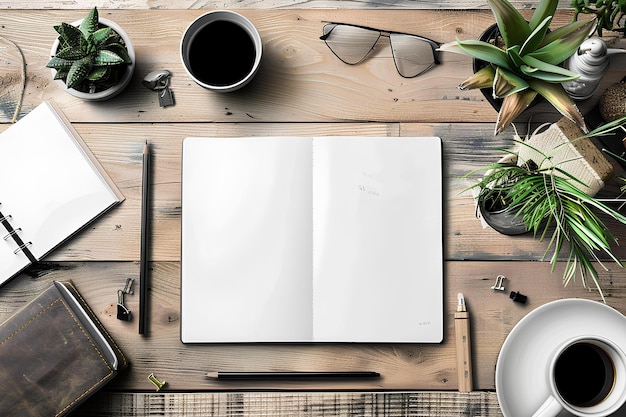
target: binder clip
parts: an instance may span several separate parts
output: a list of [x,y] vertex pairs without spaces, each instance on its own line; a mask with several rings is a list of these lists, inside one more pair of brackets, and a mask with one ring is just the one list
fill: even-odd
[[495,285],[491,287],[494,290],[504,291],[505,289],[504,282],[506,279],[507,278],[503,275],[497,275]]
[[510,298],[515,302],[522,303],[520,304],[525,304],[527,300],[527,296],[522,294],[514,291],[510,293]]
[[133,294],[132,285],[135,279],[131,278],[127,278],[125,287],[121,290],[118,290],[117,315],[117,319],[124,321],[131,321],[131,311],[125,306],[124,301],[124,294]]

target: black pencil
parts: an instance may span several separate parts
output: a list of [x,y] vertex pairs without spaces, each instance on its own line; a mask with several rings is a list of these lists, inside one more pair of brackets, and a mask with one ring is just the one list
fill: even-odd
[[142,193],[141,224],[140,259],[140,277],[139,322],[139,334],[146,334],[148,289],[149,285],[148,280],[148,252],[149,220],[149,206],[150,162],[150,149],[146,140],[143,151]]
[[244,380],[273,379],[333,379],[342,378],[346,379],[357,378],[376,378],[380,377],[380,373],[369,371],[340,371],[336,372],[310,371],[305,371],[301,372],[207,372],[205,376],[212,379],[233,380]]

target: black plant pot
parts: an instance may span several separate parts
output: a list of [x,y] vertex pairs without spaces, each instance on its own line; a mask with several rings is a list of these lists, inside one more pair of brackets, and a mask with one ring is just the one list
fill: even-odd
[[[497,39],[500,35],[499,29],[496,23],[495,23],[490,26],[479,36],[479,40],[496,45]],[[493,88],[484,88],[480,90],[485,98],[498,113],[502,105],[502,99],[493,97]],[[474,74],[475,73],[490,63],[479,59],[473,59],[472,64]],[[537,96],[528,107],[531,107],[542,101],[542,97]]]
[[491,201],[479,197],[478,202],[478,208],[482,217],[489,226],[500,233],[506,235],[519,235],[527,233],[528,229],[522,219],[522,217],[517,215],[517,211],[515,208],[507,207],[494,207],[494,205]]

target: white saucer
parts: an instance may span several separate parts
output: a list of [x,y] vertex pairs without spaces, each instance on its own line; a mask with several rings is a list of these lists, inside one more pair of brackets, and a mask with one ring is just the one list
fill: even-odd
[[[591,335],[602,336],[613,341],[619,346],[626,350],[626,317],[616,310],[599,302],[583,299],[563,299],[548,303],[534,310],[524,317],[513,329],[504,342],[497,361],[495,379],[497,396],[504,417],[531,416],[542,404],[549,394],[549,389],[545,371],[551,354],[559,345],[568,339],[581,335]],[[614,416],[626,416],[625,404]],[[564,412],[559,416],[570,416],[570,413]]]

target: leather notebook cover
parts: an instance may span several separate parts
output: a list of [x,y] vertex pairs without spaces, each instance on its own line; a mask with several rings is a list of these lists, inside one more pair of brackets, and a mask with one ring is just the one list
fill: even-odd
[[0,415],[25,417],[32,416],[64,416],[113,378],[119,370],[127,365],[125,357],[92,312],[71,282],[55,282],[54,284],[0,325]]

